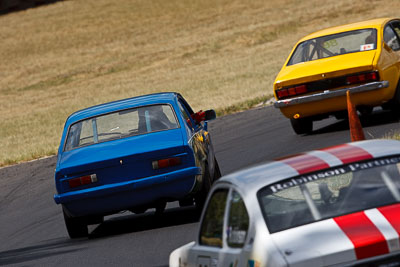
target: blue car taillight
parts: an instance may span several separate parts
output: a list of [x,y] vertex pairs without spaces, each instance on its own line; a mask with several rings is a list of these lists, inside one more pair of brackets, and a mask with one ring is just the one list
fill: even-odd
[[68,183],[70,188],[74,188],[82,185],[86,185],[88,184],[97,182],[97,176],[96,174],[92,174],[90,175],[84,176],[75,178],[68,180]]
[[181,158],[179,157],[172,157],[174,158],[169,158],[157,160],[152,162],[152,166],[154,170],[162,168],[165,168],[173,166],[180,165],[181,163]]

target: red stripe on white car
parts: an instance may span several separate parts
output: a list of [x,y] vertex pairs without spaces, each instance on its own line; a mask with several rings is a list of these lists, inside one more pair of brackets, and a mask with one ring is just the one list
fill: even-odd
[[399,142],[396,140],[365,140],[367,141],[353,142],[351,144],[352,146],[356,146],[361,148],[367,151],[375,158],[380,157],[399,154]]
[[[372,209],[364,211],[365,215],[370,219],[383,235],[388,245],[390,253],[391,252],[398,251],[400,248],[399,239],[399,235],[396,231],[391,224],[378,209]],[[398,213],[398,208],[397,211]]]
[[308,154],[319,158],[324,161],[331,167],[337,166],[343,164],[341,160],[340,160],[335,156],[330,153],[323,151],[319,150],[315,150],[307,153]]
[[294,157],[279,160],[282,162],[289,165],[301,174],[302,174],[327,168],[331,167],[326,162],[318,157],[308,154],[301,154]]
[[324,149],[321,150],[329,153],[335,156],[345,164],[353,162],[365,160],[370,159],[374,158],[373,157],[369,152],[362,148],[357,146],[354,146],[350,144],[342,144],[344,145],[340,145]]
[[396,231],[400,236],[400,204],[394,204],[396,205],[392,205],[384,207],[378,208],[378,209],[383,216],[388,220],[391,225]]
[[389,249],[388,245],[384,236],[378,228],[374,224],[365,214],[363,211],[343,216],[337,217],[333,219],[342,230],[347,236],[350,240],[353,243],[357,259],[363,259],[384,254],[389,253]]

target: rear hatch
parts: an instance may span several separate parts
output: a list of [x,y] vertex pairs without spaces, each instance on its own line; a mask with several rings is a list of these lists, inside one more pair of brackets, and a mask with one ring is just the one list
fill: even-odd
[[[57,189],[60,193],[97,186],[139,179],[175,170],[183,167],[189,164],[189,160],[184,148],[182,139],[181,128],[161,132],[157,132],[120,139],[110,141],[63,152],[59,159],[56,175]],[[181,164],[177,166],[154,170],[152,164],[153,161],[175,156],[179,155],[181,159]],[[68,180],[73,178],[96,174],[97,182],[71,189],[68,184]]]
[[391,266],[390,263],[398,262],[398,259],[393,256],[400,252],[398,229],[398,213],[400,210],[400,204],[396,204],[346,215],[313,223],[272,234],[272,238],[275,243],[290,266],[324,266],[350,264],[365,262],[372,264],[382,263],[389,264],[384,266]]
[[356,73],[364,72],[373,70],[373,64],[376,53],[376,50],[345,54],[296,64],[283,67],[276,79],[275,84],[275,90],[284,87],[306,83],[314,81],[324,80],[348,75]]
[[266,186],[257,193],[267,226],[275,245],[278,247],[290,266],[329,266],[333,264],[341,264],[364,260],[376,260],[376,257],[384,257],[400,251],[399,235],[400,231],[400,157],[396,155],[380,158],[371,155],[379,156],[371,146],[359,144],[358,151],[342,150],[344,146],[324,150],[339,160],[349,164],[333,166],[333,160],[320,157],[311,158],[313,165],[300,157],[289,158],[285,162],[296,169],[301,175],[288,178]]

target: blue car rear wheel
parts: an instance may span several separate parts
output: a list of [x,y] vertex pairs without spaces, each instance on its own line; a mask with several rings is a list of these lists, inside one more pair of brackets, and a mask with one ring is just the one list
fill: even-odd
[[214,175],[213,182],[214,182],[219,179],[222,175],[220,170],[219,165],[216,159],[214,159],[214,163],[215,161],[214,165],[215,167],[214,171]]
[[203,177],[203,182],[201,191],[197,193],[197,194],[195,197],[195,205],[198,210],[201,211],[203,207],[207,197],[209,191],[210,191],[212,184],[211,176],[209,172],[209,170],[208,163],[205,163],[205,169]]
[[86,220],[84,218],[74,217],[69,216],[64,207],[63,206],[63,211],[64,219],[67,230],[68,233],[71,239],[78,238],[87,237],[88,235],[88,229]]

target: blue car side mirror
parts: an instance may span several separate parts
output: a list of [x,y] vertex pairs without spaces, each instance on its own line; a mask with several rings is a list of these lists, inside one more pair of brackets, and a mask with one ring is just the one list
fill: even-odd
[[206,122],[208,120],[214,120],[216,118],[216,114],[215,110],[211,109],[210,110],[206,110],[205,113],[205,118]]

